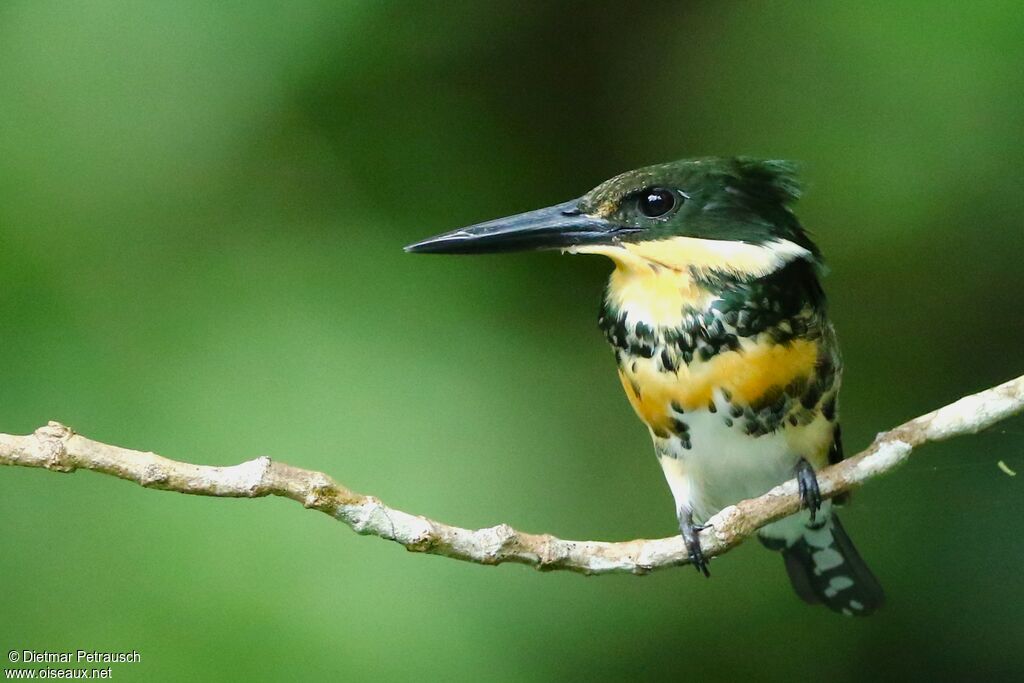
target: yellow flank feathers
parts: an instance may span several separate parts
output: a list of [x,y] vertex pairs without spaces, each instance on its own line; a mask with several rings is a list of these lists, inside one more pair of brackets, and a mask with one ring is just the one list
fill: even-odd
[[784,388],[795,380],[812,377],[818,353],[818,345],[814,341],[796,340],[786,345],[745,343],[739,351],[723,351],[706,361],[696,360],[679,368],[678,373],[670,373],[659,370],[654,359],[640,358],[620,369],[619,374],[628,398],[641,419],[655,430],[667,430],[671,421],[671,406],[673,402],[687,411],[707,408],[716,390],[723,389],[732,394],[732,402],[741,405],[755,403],[771,390]]
[[[697,281],[693,272],[716,272],[740,276],[762,277],[808,251],[790,241],[780,240],[762,245],[684,237],[641,242],[575,247],[565,250],[571,253],[598,254],[611,258],[616,265],[608,287],[608,301],[630,319],[642,321],[651,327],[681,327],[685,309],[704,310],[717,296]],[[707,361],[695,359],[689,364],[679,363],[678,372],[667,372],[660,368],[658,358],[635,358],[624,364],[619,375],[627,396],[640,418],[657,432],[670,428],[672,402],[687,411],[707,408],[714,398],[716,390],[723,389],[731,394],[733,404],[746,405],[756,403],[771,390],[781,390],[794,381],[812,378],[818,355],[818,342],[798,339],[787,344],[759,343],[752,339],[744,339],[738,351],[722,350]]]

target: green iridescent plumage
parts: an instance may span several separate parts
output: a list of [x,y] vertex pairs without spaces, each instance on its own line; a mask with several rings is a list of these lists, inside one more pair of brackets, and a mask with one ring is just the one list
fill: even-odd
[[[615,224],[639,228],[637,232],[621,236],[621,241],[640,241],[679,236],[762,244],[779,239],[786,239],[807,249],[819,258],[819,253],[789,207],[800,198],[801,190],[795,163],[778,160],[762,160],[740,157],[684,160],[646,167],[624,173],[603,183],[582,197],[579,206],[584,213],[599,214]],[[663,217],[651,218],[642,213],[639,201],[648,188],[667,188],[681,193],[683,200],[675,211]]]

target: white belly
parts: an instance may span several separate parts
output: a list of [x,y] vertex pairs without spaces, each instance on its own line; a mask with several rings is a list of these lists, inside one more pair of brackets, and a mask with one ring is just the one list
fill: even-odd
[[794,477],[796,464],[802,456],[817,465],[822,464],[820,453],[806,452],[805,446],[821,443],[822,429],[831,432],[832,427],[821,417],[806,425],[795,426],[789,425],[774,432],[755,437],[746,434],[740,425],[727,426],[721,407],[718,412],[700,411],[687,412],[684,419],[689,428],[691,447],[685,450],[677,436],[666,439],[655,438],[659,459],[678,508],[690,508],[696,522],[703,522],[725,507],[743,500],[759,496],[775,486]]

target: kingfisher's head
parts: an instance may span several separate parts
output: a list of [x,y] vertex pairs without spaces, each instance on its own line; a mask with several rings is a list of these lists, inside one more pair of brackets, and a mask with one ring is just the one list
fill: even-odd
[[552,206],[451,231],[407,246],[406,251],[418,253],[454,253],[471,254],[559,248],[574,253],[600,253],[611,257],[621,265],[644,263],[681,270],[760,277],[799,257],[817,264],[820,254],[789,208],[801,194],[794,166],[790,162],[735,158],[705,158],[677,161],[628,171],[602,183],[580,198]]

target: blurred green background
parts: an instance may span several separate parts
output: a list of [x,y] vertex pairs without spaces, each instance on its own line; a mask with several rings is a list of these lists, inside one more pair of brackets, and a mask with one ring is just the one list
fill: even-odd
[[[569,199],[623,169],[688,156],[742,154],[801,159],[808,189],[798,211],[830,259],[828,290],[848,365],[842,406],[848,451],[856,452],[886,427],[1023,372],[1021,258],[1024,241],[1024,13],[1019,2],[543,3],[367,2],[4,2],[0,16],[0,432],[25,433],[54,418],[93,438],[196,462],[230,464],[262,454],[326,472],[399,508],[466,526],[510,525],[575,538],[623,539],[674,534],[673,506],[645,433],[624,399],[595,319],[608,264],[599,259],[542,254],[471,258],[408,257],[401,245],[449,228]],[[868,620],[846,620],[796,600],[777,557],[750,543],[715,561],[710,582],[686,568],[645,577],[541,574],[517,565],[488,568],[408,553],[283,500],[216,500],[150,491],[106,476],[0,469],[0,645],[5,649],[137,649],[143,662],[113,667],[118,680],[333,678],[547,680],[581,679],[814,680],[1010,678],[1023,675],[1024,479],[999,472],[997,460],[1024,472],[1024,422],[1015,419],[983,435],[929,448],[903,469],[864,488],[844,515],[845,525],[887,588],[887,609]]]

